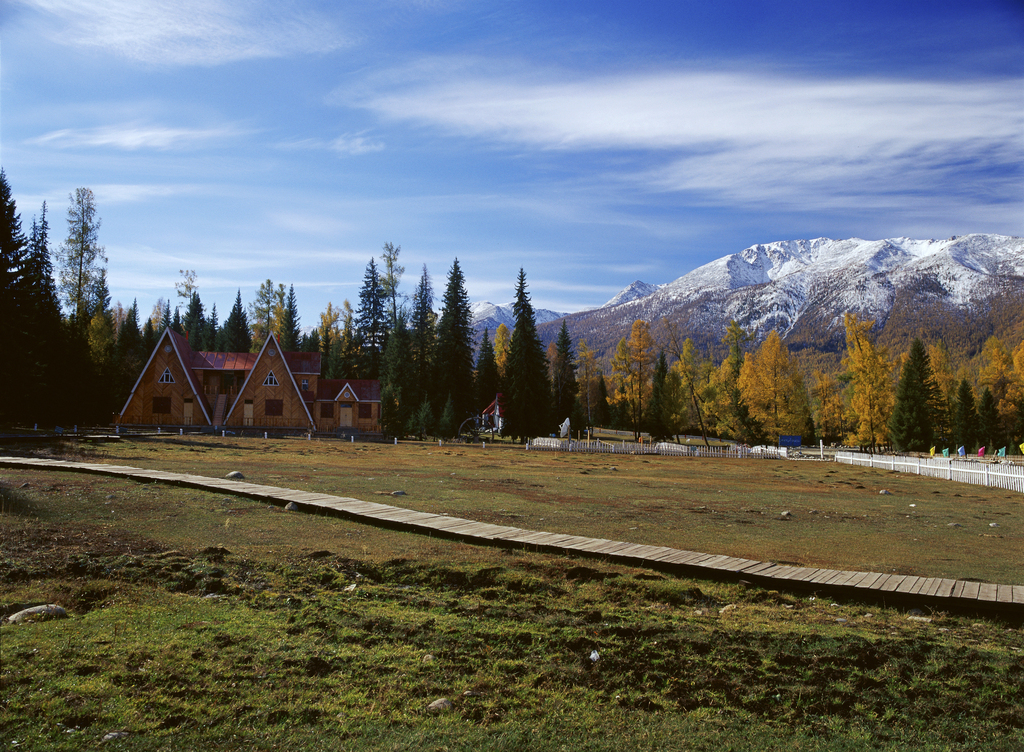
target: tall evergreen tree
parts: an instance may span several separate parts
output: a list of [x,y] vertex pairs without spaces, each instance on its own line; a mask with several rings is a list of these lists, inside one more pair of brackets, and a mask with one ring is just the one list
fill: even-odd
[[535,314],[527,289],[525,271],[520,268],[513,307],[515,323],[509,350],[506,409],[504,432],[521,441],[548,433],[551,426],[550,413],[550,387],[547,376],[547,366],[544,348],[537,332]]
[[299,350],[301,331],[296,297],[293,284],[291,285],[286,299],[280,324],[280,346],[284,352],[294,352]]
[[656,441],[662,441],[669,437],[670,433],[668,428],[665,414],[666,406],[666,386],[669,370],[665,351],[661,350],[652,375],[652,387],[648,407],[648,412],[646,426],[651,438]]
[[552,400],[555,421],[561,421],[571,416],[579,389],[576,374],[576,357],[571,337],[564,319],[555,343],[555,352],[551,369],[552,387]]
[[387,322],[384,305],[383,288],[374,259],[371,258],[366,268],[363,285],[359,293],[359,304],[355,318],[355,329],[361,356],[361,378],[379,379],[382,353],[385,345]]
[[19,401],[11,398],[19,393],[28,375],[20,351],[27,341],[28,322],[22,309],[24,302],[23,268],[26,258],[27,241],[21,227],[21,220],[5,172],[0,168],[0,318],[6,331],[8,355],[0,358],[0,419],[20,418]]
[[243,305],[239,288],[236,296],[236,300],[221,330],[221,341],[219,349],[224,352],[231,352],[240,353],[249,352],[252,346],[252,337],[246,311]]
[[591,421],[592,425],[604,427],[610,425],[611,417],[607,385],[603,373],[599,373],[597,379],[597,395],[592,408]]
[[493,349],[488,336],[488,330],[484,329],[478,354],[475,381],[475,388],[476,398],[473,412],[477,414],[493,402],[499,390],[499,384],[497,368]]
[[983,392],[978,407],[978,442],[981,446],[985,446],[990,452],[998,448],[997,444],[1002,444],[1003,440],[1000,434],[1000,421],[996,406],[996,400],[990,388],[986,387]]
[[438,321],[436,354],[438,365],[434,402],[443,406],[450,397],[455,421],[458,425],[473,412],[473,346],[472,313],[463,275],[456,257],[449,273],[447,286],[442,301],[442,310]]
[[406,432],[406,428],[413,425],[413,410],[415,403],[410,401],[412,373],[410,347],[411,337],[407,326],[405,312],[400,310],[397,316],[396,325],[389,335],[383,358],[381,377],[381,429],[388,436],[403,436]]
[[927,350],[919,338],[914,338],[908,359],[903,368],[897,388],[895,405],[889,423],[889,435],[896,451],[926,451],[931,447],[933,438],[933,403],[938,389],[935,383]]
[[211,307],[209,316],[206,322],[201,350],[209,352],[217,352],[220,339],[220,328],[217,311],[215,302]]
[[956,402],[954,410],[954,423],[953,427],[955,443],[959,446],[965,447],[965,451],[969,451],[975,447],[978,433],[978,418],[974,394],[970,384],[966,379],[962,379],[958,388]]
[[114,403],[118,410],[128,398],[131,389],[137,379],[149,353],[143,350],[143,341],[138,322],[139,315],[137,301],[135,299],[118,331],[114,349],[115,355],[114,371],[116,381],[115,386]]
[[433,386],[436,343],[436,315],[433,309],[433,291],[430,276],[424,264],[421,277],[413,297],[412,315],[410,324],[411,334],[411,347],[413,378],[411,385],[413,403],[418,405],[428,396],[428,390]]
[[190,296],[189,303],[186,313],[182,318],[181,325],[192,349],[197,351],[202,350],[205,339],[205,333],[206,323],[203,304],[197,291],[193,291]]

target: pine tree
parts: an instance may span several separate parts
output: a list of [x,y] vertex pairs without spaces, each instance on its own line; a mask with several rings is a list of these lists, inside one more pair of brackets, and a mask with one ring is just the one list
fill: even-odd
[[597,382],[597,397],[592,409],[592,425],[604,427],[610,424],[611,417],[607,386],[603,373],[598,373]]
[[9,355],[0,358],[0,420],[20,417],[20,402],[12,397],[21,391],[28,377],[26,364],[21,356],[21,349],[27,343],[29,322],[22,307],[25,303],[23,294],[24,288],[24,266],[27,253],[27,242],[22,229],[20,216],[4,171],[0,168],[0,322],[3,322]]
[[301,333],[297,302],[294,285],[290,285],[280,323],[279,341],[282,351],[289,352],[298,352]]
[[218,351],[219,343],[221,339],[220,334],[220,328],[217,311],[216,302],[211,307],[210,314],[205,324],[202,346],[202,351],[213,352]]
[[493,349],[488,336],[488,330],[484,329],[478,354],[475,381],[475,391],[476,397],[473,413],[479,413],[494,401],[499,390],[498,374]]
[[456,422],[460,423],[473,412],[473,337],[471,308],[463,275],[456,257],[449,273],[447,286],[442,301],[442,309],[437,328],[436,356],[438,365],[434,398],[435,404],[450,399]]
[[452,438],[456,437],[460,423],[457,419],[453,400],[450,395],[445,403],[440,416],[437,429],[441,438]]
[[406,426],[412,423],[413,407],[414,403],[409,400],[412,373],[410,355],[410,344],[411,338],[405,319],[405,312],[399,310],[396,325],[389,335],[382,362],[381,383],[381,428],[387,436],[400,436],[405,434]]
[[150,353],[143,350],[143,340],[138,324],[138,305],[135,299],[118,331],[114,349],[115,355],[116,390],[114,396],[115,403],[119,409],[128,398],[131,389],[138,377],[146,358]]
[[413,431],[421,441],[427,436],[433,435],[435,428],[433,411],[430,403],[428,399],[424,398],[416,412],[413,419]]
[[384,306],[383,288],[375,262],[372,257],[366,268],[363,285],[359,293],[360,302],[355,316],[355,329],[360,351],[361,370],[361,378],[378,379],[380,375],[380,365],[386,337],[387,323]]
[[421,277],[413,297],[412,316],[410,324],[411,332],[411,350],[413,375],[410,398],[413,404],[420,404],[427,395],[429,388],[433,385],[436,344],[436,315],[433,310],[433,292],[431,282],[426,265],[424,264]]
[[206,323],[203,306],[198,292],[192,291],[187,310],[181,321],[181,325],[192,349],[198,351],[202,350],[205,339],[205,333]]
[[507,372],[506,418],[503,432],[521,441],[540,435],[548,433],[551,426],[550,413],[550,387],[548,383],[545,352],[537,331],[534,311],[527,289],[525,272],[521,267],[517,283],[514,306],[515,328],[510,342]]
[[653,440],[662,441],[668,438],[671,433],[667,426],[668,422],[665,415],[668,399],[667,386],[669,371],[665,351],[661,350],[657,359],[652,376],[652,385],[646,422],[646,429]]
[[997,445],[1002,443],[1002,438],[1000,434],[999,415],[996,408],[996,400],[990,388],[986,387],[983,392],[978,407],[978,443],[992,451]]
[[576,376],[575,362],[576,358],[571,337],[564,318],[555,344],[555,350],[551,365],[552,397],[555,421],[561,421],[571,416],[579,389]]
[[958,388],[956,403],[954,410],[954,422],[953,427],[955,443],[959,446],[965,447],[965,451],[969,451],[975,447],[978,436],[979,423],[973,390],[967,379],[962,379]]
[[220,332],[220,342],[219,349],[224,352],[242,353],[249,352],[252,346],[250,327],[239,289],[236,295],[236,300]]
[[927,351],[921,340],[916,337],[912,343],[908,359],[903,368],[897,388],[895,404],[889,423],[889,435],[896,451],[926,451],[933,445],[932,402],[937,391]]

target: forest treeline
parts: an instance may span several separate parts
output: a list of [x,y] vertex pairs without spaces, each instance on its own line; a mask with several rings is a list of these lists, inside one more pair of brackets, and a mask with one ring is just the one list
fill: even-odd
[[846,351],[839,365],[808,368],[808,359],[792,354],[775,331],[756,344],[753,334],[732,321],[718,347],[699,345],[669,321],[636,321],[607,358],[584,339],[573,340],[563,320],[556,338],[545,348],[539,335],[523,269],[515,283],[514,328],[502,326],[477,338],[461,265],[454,259],[439,299],[425,264],[411,295],[402,294],[401,248],[388,242],[367,265],[356,303],[328,304],[313,327],[301,328],[295,289],[266,279],[246,305],[240,290],[222,323],[215,303],[206,309],[193,270],[182,270],[173,301],[160,298],[144,316],[135,300],[129,307],[111,303],[94,195],[84,187],[69,196],[66,237],[52,248],[46,204],[25,233],[5,174],[0,170],[0,312],[11,356],[0,363],[0,420],[6,423],[109,423],[124,402],[165,327],[187,336],[193,350],[255,353],[273,332],[285,351],[321,352],[322,377],[380,379],[382,392],[381,425],[387,435],[453,436],[501,394],[506,435],[522,438],[552,433],[568,417],[574,434],[591,425],[621,429],[663,440],[685,434],[756,443],[775,443],[780,435],[801,435],[804,441],[928,451],[932,448],[1019,452],[1024,436],[1024,342],[1006,343],[993,336],[985,343],[979,369],[960,367],[942,342],[913,341],[896,353],[876,341],[873,322],[845,316]]

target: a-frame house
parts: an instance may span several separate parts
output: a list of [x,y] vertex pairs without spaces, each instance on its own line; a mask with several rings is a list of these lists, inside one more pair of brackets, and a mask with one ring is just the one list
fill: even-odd
[[[318,378],[320,356],[302,358],[302,353],[282,353],[276,335],[271,333],[257,357],[233,403],[225,414],[224,425],[242,427],[259,426],[277,428],[300,428],[316,431],[311,409],[315,393],[309,389],[312,361],[316,361],[316,374]],[[305,376],[304,389],[300,389],[301,382],[296,380],[296,375]],[[307,361],[308,365],[303,366],[302,361]],[[293,368],[300,372],[294,373]]]
[[186,339],[169,328],[164,331],[138,379],[117,421],[126,424],[163,425],[211,425],[211,414],[201,382],[192,367],[192,351]]

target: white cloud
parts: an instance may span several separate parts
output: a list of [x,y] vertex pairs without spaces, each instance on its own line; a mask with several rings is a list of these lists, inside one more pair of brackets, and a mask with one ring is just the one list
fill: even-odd
[[332,19],[318,9],[311,9],[290,0],[248,0],[244,3],[225,0],[20,0],[25,4],[57,16],[64,25],[51,36],[59,43],[103,49],[145,63],[180,65],[214,65],[245,59],[279,57],[294,54],[326,52],[345,45],[348,41]]
[[[864,201],[865,196],[891,207],[894,193],[951,191],[964,174],[985,174],[995,182],[1018,175],[1024,158],[1024,82],[1017,80],[937,81],[848,78],[819,79],[754,72],[661,72],[586,78],[532,71],[526,66],[505,63],[501,69],[482,61],[434,59],[380,77],[373,90],[336,92],[335,102],[359,105],[389,120],[431,125],[460,135],[510,146],[556,152],[642,152],[644,156],[626,157],[618,174],[655,191],[692,191],[712,203],[732,202],[813,208]],[[500,70],[516,70],[515,78]]]
[[212,128],[182,128],[136,123],[80,129],[59,129],[28,140],[30,144],[66,148],[89,147],[107,147],[131,151],[142,149],[166,150],[193,146],[205,142],[234,138],[245,134],[244,130],[230,125]]
[[102,205],[130,203],[145,201],[150,199],[196,192],[198,188],[194,186],[180,185],[109,184],[100,184],[93,187],[98,203]]

